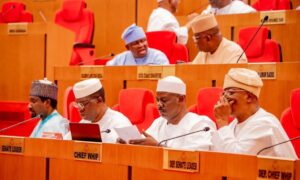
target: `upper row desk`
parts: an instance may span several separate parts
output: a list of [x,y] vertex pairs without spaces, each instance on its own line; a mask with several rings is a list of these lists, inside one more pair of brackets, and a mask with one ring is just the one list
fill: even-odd
[[264,85],[261,91],[260,98],[260,103],[263,108],[279,117],[285,108],[289,107],[290,101],[290,93],[292,89],[300,88],[300,62],[286,62],[288,63],[268,64],[244,64],[220,65],[198,65],[186,64],[166,66],[117,66],[113,67],[103,66],[60,67],[54,67],[54,78],[57,83],[59,88],[58,99],[59,104],[58,109],[62,112],[63,97],[64,91],[67,87],[72,86],[77,82],[84,79],[93,77],[100,78],[106,93],[106,101],[109,106],[112,106],[118,103],[119,91],[125,88],[146,88],[150,89],[155,93],[156,89],[157,79],[168,75],[175,75],[182,79],[187,84],[187,105],[189,106],[196,103],[197,92],[200,88],[216,86],[217,87],[223,87],[224,77],[230,68],[239,67],[249,68],[259,71],[265,72],[263,75],[274,79],[263,79]]
[[[199,180],[252,180],[256,179],[261,180],[267,180],[268,175],[272,179],[281,179],[300,180],[300,161],[275,158],[267,158],[258,156],[199,151],[170,150],[159,147],[140,146],[130,145],[98,143],[89,142],[69,141],[31,138],[22,138],[6,137],[0,136],[0,180],[5,179],[26,180],[33,179],[38,180],[47,179],[51,180],[70,179],[74,180],[89,179],[131,180],[163,180],[167,179],[178,180],[184,179]],[[193,164],[192,168],[184,168],[183,163]],[[20,151],[9,152],[13,149]],[[187,172],[184,170],[191,170],[194,172]],[[290,178],[294,172],[294,179]],[[288,176],[282,179],[282,175]]]

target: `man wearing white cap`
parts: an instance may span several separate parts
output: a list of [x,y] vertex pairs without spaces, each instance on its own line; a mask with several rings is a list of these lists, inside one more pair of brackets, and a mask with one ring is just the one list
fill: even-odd
[[[186,44],[188,40],[188,30],[190,27],[188,22],[185,26],[180,26],[174,14],[177,10],[179,2],[179,0],[157,0],[158,6],[158,8],[154,9],[151,14],[149,18],[147,28],[147,32],[154,31],[172,31],[176,33],[178,43],[182,44]],[[190,22],[194,17],[195,16],[190,16],[188,18]]]
[[61,116],[56,110],[57,104],[57,95],[58,87],[53,83],[45,78],[44,80],[33,81],[30,92],[29,101],[28,107],[32,117],[37,117],[38,115],[41,119],[36,126],[30,136],[30,137],[39,138],[43,137],[47,138],[51,137],[56,138],[62,138],[69,130],[69,126],[68,128],[69,121]]
[[197,17],[191,22],[191,26],[194,34],[193,38],[195,43],[200,51],[197,55],[193,61],[193,64],[230,64],[241,63],[247,63],[247,58],[242,49],[239,45],[234,42],[230,41],[223,37],[219,29],[218,24],[214,15],[212,14],[207,14],[205,15],[201,15]]
[[[225,75],[224,86],[224,92],[215,106],[214,112],[219,130],[214,134],[212,139],[214,146],[214,150],[224,152],[233,153],[250,154],[255,155],[258,153],[262,155],[283,157],[292,158],[298,158],[290,142],[273,147],[260,152],[259,151],[266,147],[288,140],[288,137],[277,118],[260,107],[258,99],[263,82],[255,71],[242,68],[233,68]],[[236,118],[228,125],[228,119],[230,115],[234,116]]]
[[128,51],[126,51],[118,55],[106,64],[109,65],[152,65],[164,65],[169,64],[169,60],[168,59],[164,53],[158,50],[151,48],[148,47],[146,36],[142,28],[137,26],[134,24],[124,30],[122,37],[126,45],[126,47]]
[[210,5],[207,7],[208,8],[201,13],[203,14],[207,14],[212,13],[216,15],[229,14],[236,14],[249,13],[256,12],[256,10],[244,2],[240,0],[209,0]]
[[[174,76],[168,76],[158,81],[157,88],[157,104],[161,117],[157,118],[147,130],[147,131],[143,133],[146,138],[142,139],[131,140],[128,142],[132,144],[149,145],[155,146],[160,145],[165,146],[173,148],[179,148],[195,150],[209,150],[211,145],[211,133],[216,129],[215,125],[212,120],[205,116],[200,116],[196,114],[188,112],[186,105],[186,86],[184,82],[180,79]],[[161,141],[177,136],[193,132],[198,130],[203,130],[199,132],[189,135],[160,143]],[[209,130],[206,133],[203,129]]]
[[[118,128],[122,127],[131,126],[130,121],[122,114],[107,107],[105,100],[105,96],[104,89],[99,79],[93,78],[85,80],[76,83],[73,87],[73,89],[76,100],[77,105],[79,109],[80,114],[83,119],[79,123],[97,123],[100,127],[100,131],[104,131],[110,128],[110,132],[101,133],[102,142],[109,143],[115,143],[118,136],[114,129],[114,128]],[[71,139],[71,134],[69,134],[63,138],[66,139]]]

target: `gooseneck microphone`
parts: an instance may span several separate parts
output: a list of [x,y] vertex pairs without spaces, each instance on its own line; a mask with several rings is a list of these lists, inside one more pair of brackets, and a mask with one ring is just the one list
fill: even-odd
[[102,133],[110,133],[112,131],[110,129],[106,129],[106,130],[99,132]]
[[43,116],[39,114],[38,115],[32,118],[24,120],[20,122],[4,128],[2,129],[0,129],[0,134],[2,132],[13,128],[26,123],[30,121],[35,120],[38,118],[41,118]]
[[266,15],[262,21],[261,24],[254,34],[252,36],[250,40],[247,44],[247,45],[240,56],[239,57],[236,63],[238,63],[241,58],[251,44],[254,39],[261,28],[268,19],[270,17]]
[[258,155],[262,152],[266,150],[274,147],[285,143],[300,139],[300,136],[298,136],[293,138],[292,138],[288,140],[275,144],[264,148],[259,151],[258,151],[257,155]]
[[161,144],[170,140],[176,139],[182,137],[190,135],[195,133],[202,132],[202,131],[205,132],[209,131],[211,129],[208,127],[207,127],[203,128],[203,129],[192,132],[177,136],[163,140],[159,142],[157,146],[161,146]]

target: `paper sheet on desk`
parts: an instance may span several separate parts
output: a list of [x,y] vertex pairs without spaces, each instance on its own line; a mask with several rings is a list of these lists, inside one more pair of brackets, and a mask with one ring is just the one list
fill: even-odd
[[127,144],[129,140],[134,139],[139,139],[143,138],[140,133],[136,126],[134,125],[135,126],[131,126],[120,128],[114,128],[117,133],[119,137],[119,138],[123,139]]

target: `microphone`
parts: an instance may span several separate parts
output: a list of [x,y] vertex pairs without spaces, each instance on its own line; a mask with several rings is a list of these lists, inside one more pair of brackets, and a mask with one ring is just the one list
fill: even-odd
[[110,133],[112,131],[110,129],[106,129],[106,130],[99,132],[102,133]]
[[275,144],[264,148],[259,151],[258,151],[257,155],[258,155],[262,152],[268,149],[275,147],[275,146],[283,144],[289,142],[300,139],[300,136],[298,136],[293,138],[292,138],[288,140]]
[[72,65],[86,65],[83,63],[89,63],[98,61],[104,59],[110,58],[115,56],[115,54],[114,53],[110,53],[99,57],[95,57],[95,58],[91,60],[85,61],[84,62],[82,61],[78,63]]
[[239,57],[236,63],[238,63],[241,58],[251,44],[254,39],[261,28],[268,19],[269,17],[267,14],[262,21],[261,24],[254,34],[252,36],[250,40],[247,44],[247,45],[240,56]]
[[36,120],[38,118],[42,118],[42,115],[38,114],[38,115],[32,118],[28,119],[25,120],[20,122],[4,128],[2,129],[0,129],[0,133],[7,130],[11,129],[20,125],[24,124],[33,120]]
[[45,22],[46,24],[47,20],[42,10],[37,11],[39,12],[39,14],[43,21],[44,22]]
[[182,137],[190,135],[196,133],[204,131],[205,132],[209,131],[211,129],[208,127],[207,127],[203,128],[203,129],[192,132],[177,136],[163,140],[159,142],[157,146],[161,146],[161,144],[170,140],[176,139]]

